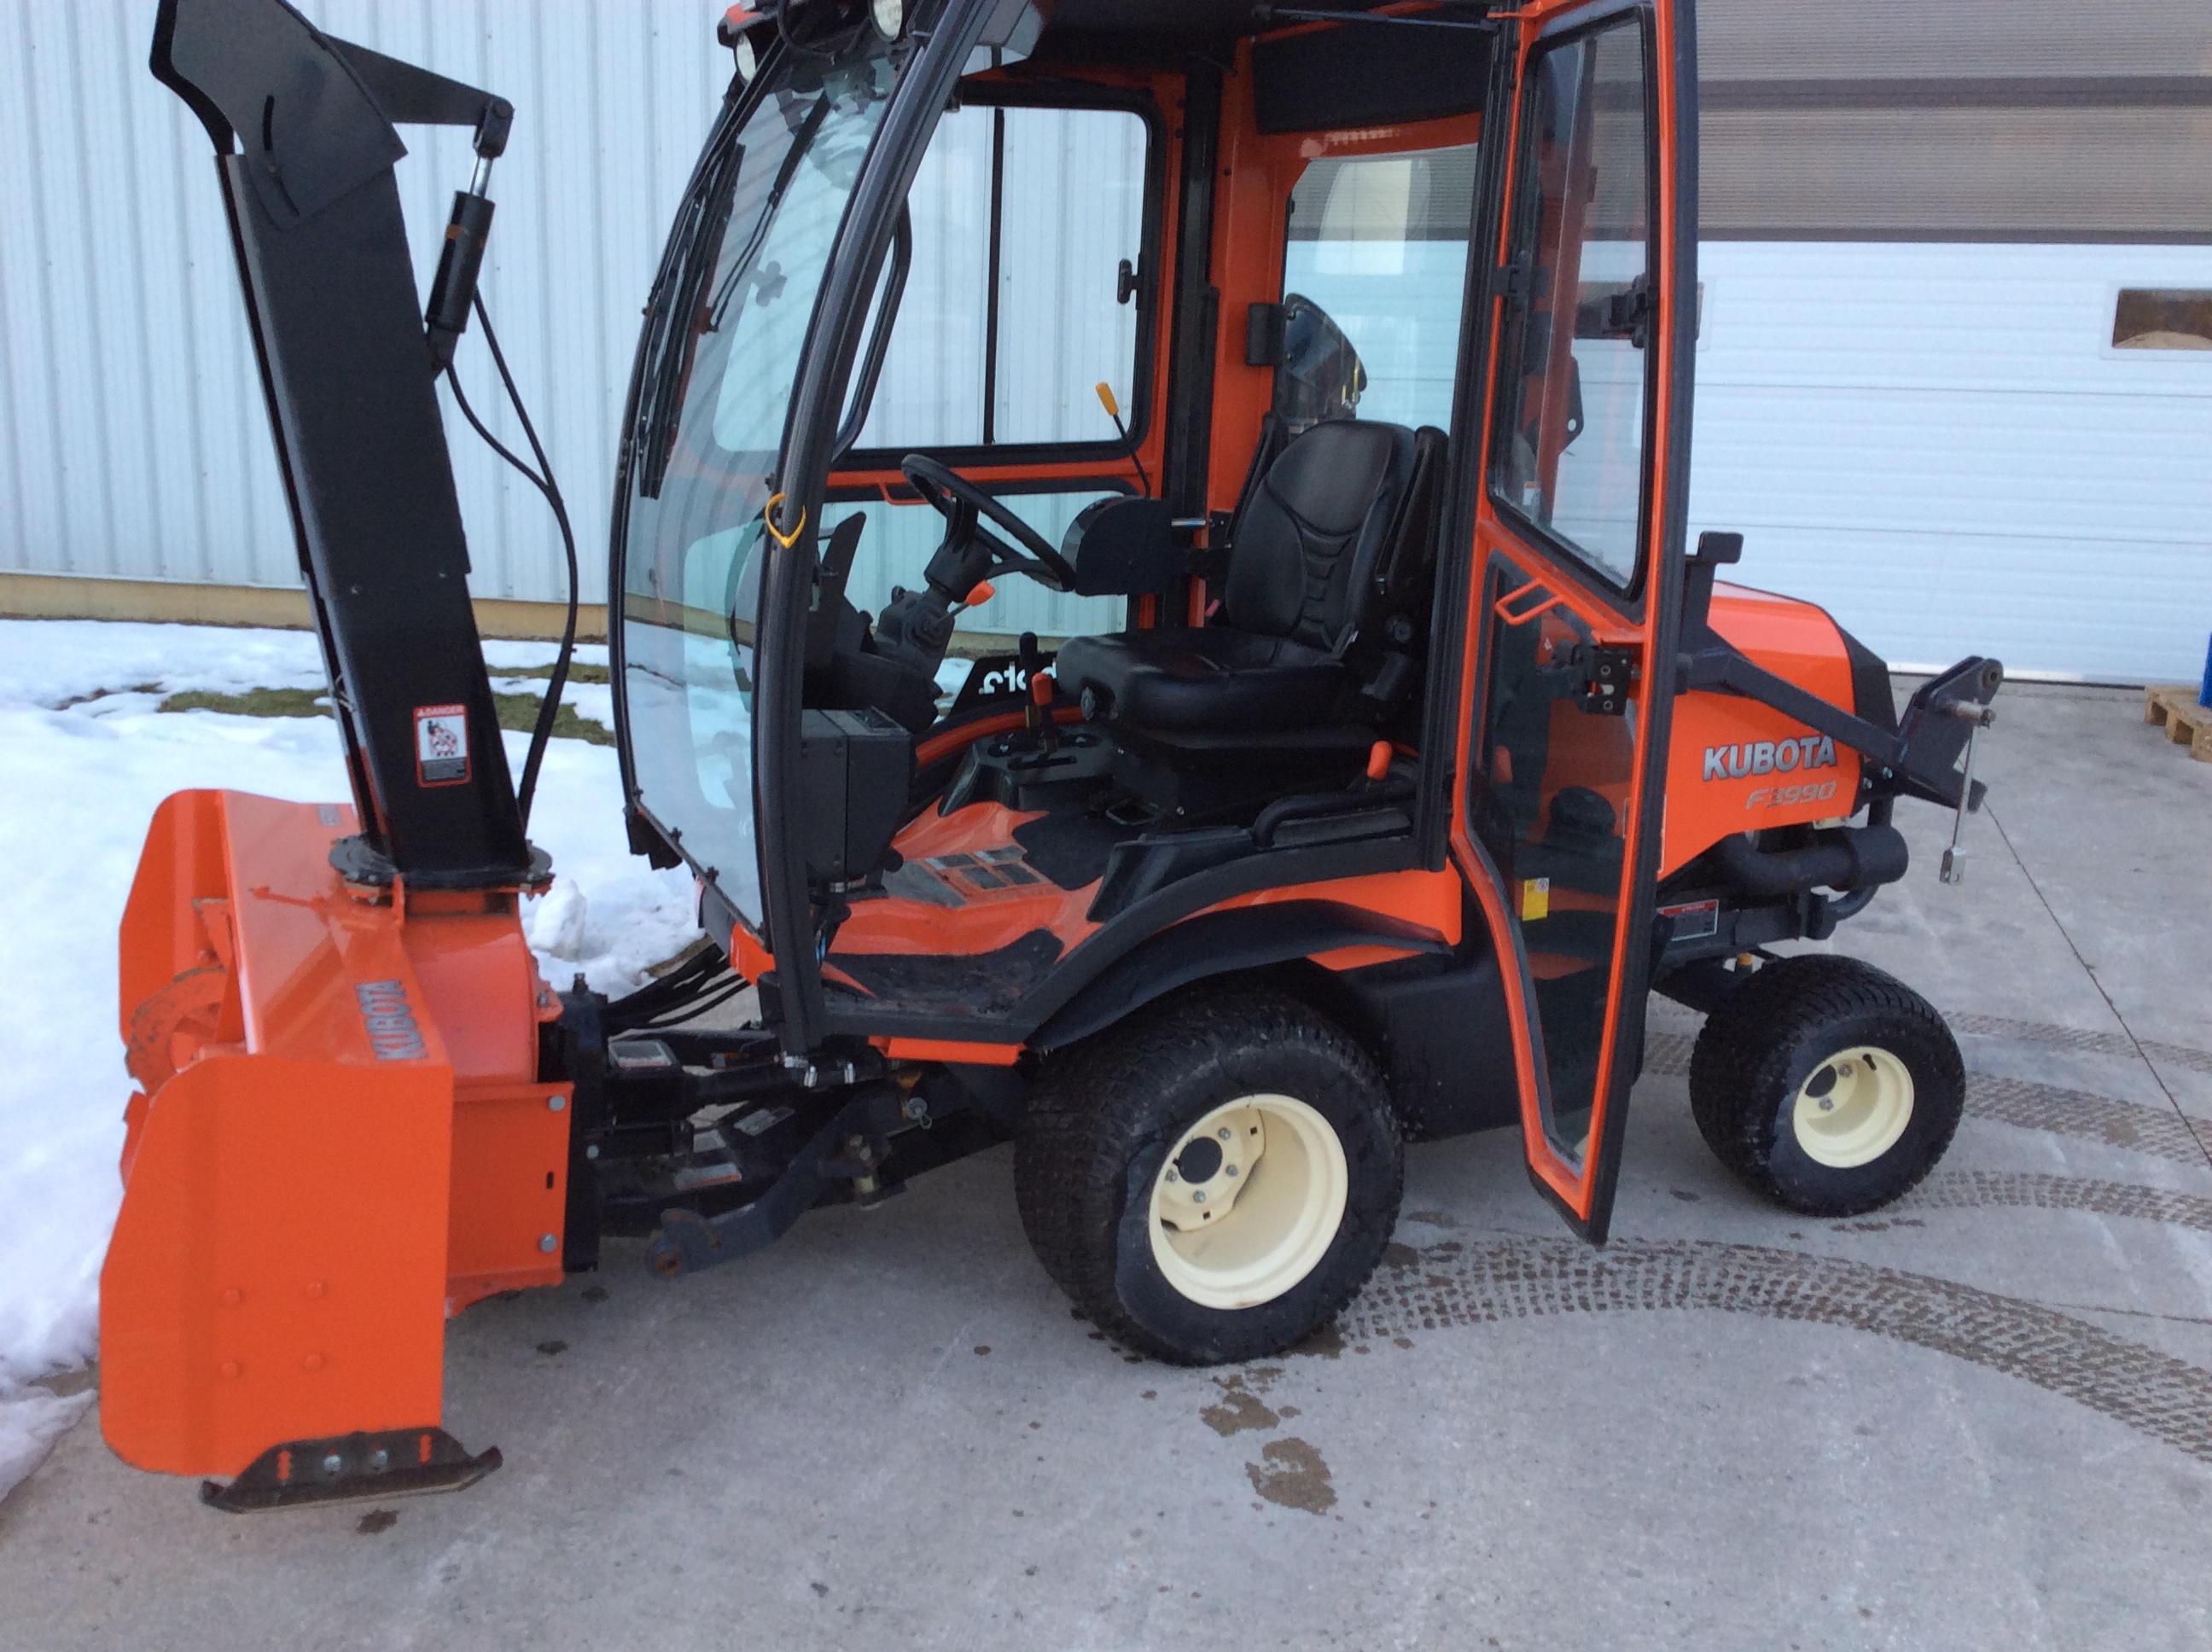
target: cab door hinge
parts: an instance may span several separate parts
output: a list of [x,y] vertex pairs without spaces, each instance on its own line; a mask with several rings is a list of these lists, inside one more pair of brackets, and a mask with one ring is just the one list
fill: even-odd
[[1492,296],[1504,298],[1513,304],[1527,301],[1532,288],[1534,267],[1532,257],[1523,255],[1505,264],[1492,269],[1490,279],[1490,291]]

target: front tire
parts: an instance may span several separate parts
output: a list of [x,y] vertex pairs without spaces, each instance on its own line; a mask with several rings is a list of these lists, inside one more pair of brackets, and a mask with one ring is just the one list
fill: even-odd
[[1238,1362],[1281,1351],[1332,1320],[1370,1277],[1395,1226],[1402,1185],[1402,1141],[1381,1074],[1355,1040],[1304,1005],[1277,994],[1231,989],[1139,1015],[1060,1056],[1039,1088],[1016,1144],[1016,1193],[1024,1228],[1042,1263],[1086,1315],[1126,1346],[1180,1364]]
[[1730,993],[1708,1018],[1693,1050],[1689,1084],[1693,1117],[1716,1157],[1749,1187],[1787,1208],[1815,1217],[1849,1217],[1887,1206],[1920,1182],[1947,1150],[1964,1108],[1964,1061],[1948,1027],[1927,1000],[1880,969],[1849,957],[1813,955],[1771,962]]

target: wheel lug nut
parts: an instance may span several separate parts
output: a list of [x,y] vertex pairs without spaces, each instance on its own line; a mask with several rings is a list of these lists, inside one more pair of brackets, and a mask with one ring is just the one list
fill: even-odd
[[1238,1173],[1238,1167],[1233,1163],[1224,1166],[1224,1175],[1234,1178]]
[[1170,1183],[1178,1181],[1180,1177],[1176,1169],[1170,1167],[1166,1172],[1165,1180]]
[[1824,1112],[1830,1112],[1833,1110],[1835,1102],[1831,1098],[1822,1098],[1820,1102],[1820,1110]]
[[1206,1194],[1201,1191],[1194,1191],[1192,1196],[1194,1202],[1203,1205],[1206,1201]]
[[1231,1129],[1224,1127],[1218,1133],[1220,1139],[1226,1141],[1233,1139],[1233,1133]]

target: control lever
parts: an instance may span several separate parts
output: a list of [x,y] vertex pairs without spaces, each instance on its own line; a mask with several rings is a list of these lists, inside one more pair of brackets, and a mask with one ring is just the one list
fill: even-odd
[[1055,752],[1060,744],[1057,725],[1050,714],[1055,690],[1055,680],[1048,671],[1038,670],[1029,679],[1030,704],[1025,708],[1025,727],[1036,740],[1037,749],[1046,753]]
[[1941,860],[1940,881],[1950,885],[1964,882],[1966,854],[1961,841],[1965,820],[1976,804],[1973,777],[1973,762],[1978,731],[1994,723],[1995,714],[1992,707],[1962,701],[1951,702],[1945,710],[1969,725],[1961,785],[1951,843],[1945,849]]

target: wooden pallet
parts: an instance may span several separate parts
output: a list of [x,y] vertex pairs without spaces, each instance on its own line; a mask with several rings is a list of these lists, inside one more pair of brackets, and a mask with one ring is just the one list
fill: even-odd
[[2212,762],[2212,709],[2198,704],[2198,688],[2195,685],[2151,685],[2146,688],[2145,723],[2153,726],[2163,726],[2171,742],[2189,746],[2191,756],[2197,761]]

